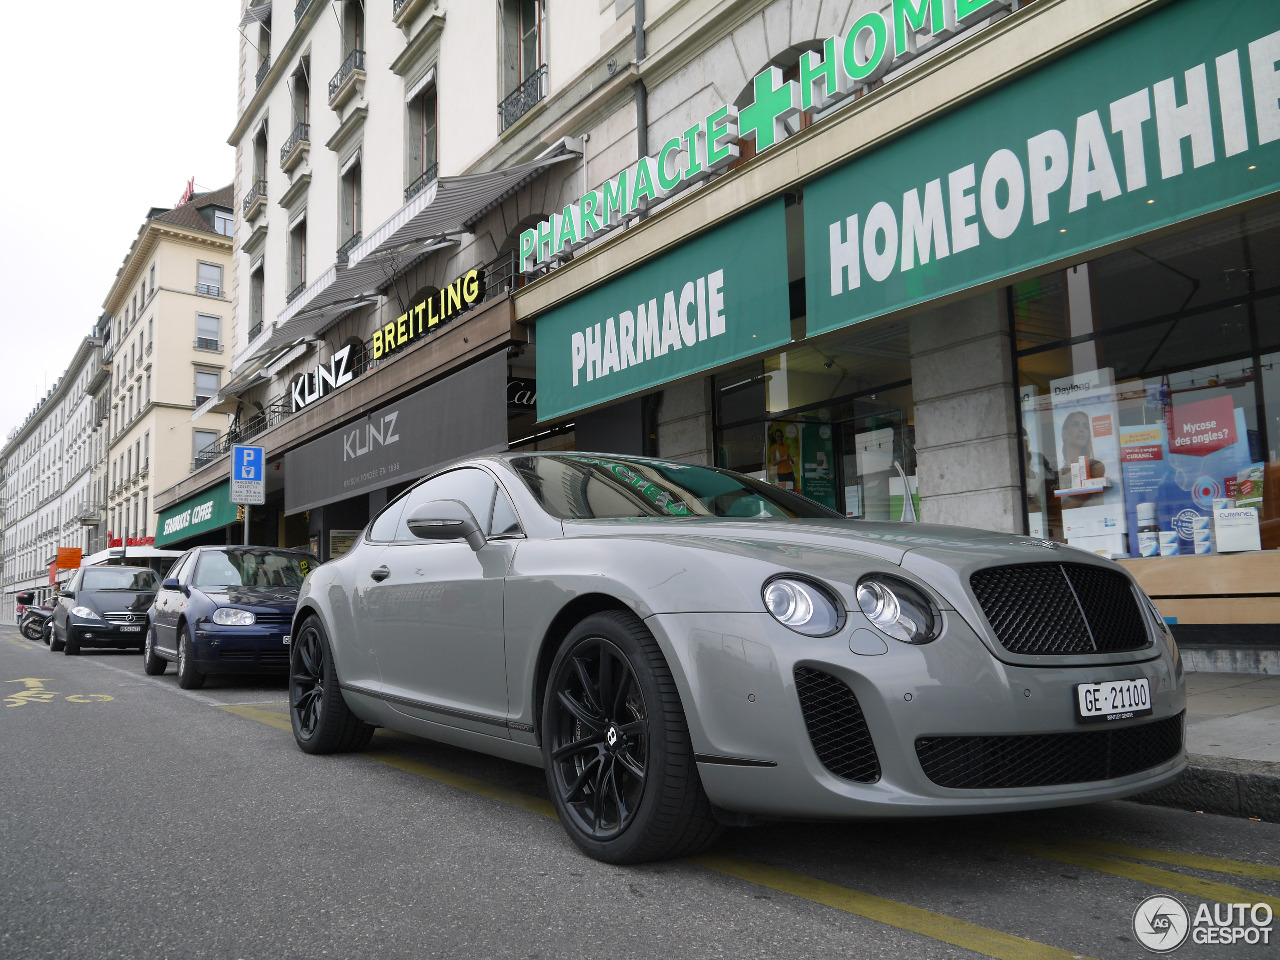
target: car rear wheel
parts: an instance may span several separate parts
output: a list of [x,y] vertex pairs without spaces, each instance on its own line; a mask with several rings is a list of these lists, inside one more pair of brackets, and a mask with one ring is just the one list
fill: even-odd
[[698,776],[686,720],[671,672],[653,636],[636,616],[623,611],[607,611],[586,618],[567,636],[553,662],[543,705],[542,748],[550,792],[562,824],[572,839],[587,855],[610,863],[633,863],[688,855],[709,845],[721,832]]
[[167,661],[157,655],[154,648],[155,638],[155,628],[153,624],[148,629],[144,643],[143,652],[143,664],[145,674],[154,676],[164,674],[167,667]]
[[205,681],[205,674],[196,669],[194,663],[194,645],[190,638],[188,626],[188,634],[181,637],[179,644],[179,653],[177,674],[179,686],[184,689],[197,689],[203,686]]
[[291,643],[290,670],[290,717],[295,738],[300,748],[306,752],[316,754],[357,751],[367,746],[376,728],[356,717],[347,706],[340,690],[330,646],[319,618],[313,615],[307,618]]

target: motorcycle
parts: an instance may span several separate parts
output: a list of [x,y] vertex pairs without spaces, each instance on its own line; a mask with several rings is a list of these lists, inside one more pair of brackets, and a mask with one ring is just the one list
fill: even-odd
[[23,603],[26,608],[23,613],[19,625],[20,630],[25,637],[34,641],[42,640],[48,644],[51,633],[54,606],[30,606],[34,598],[32,594],[25,593],[18,596],[18,602]]

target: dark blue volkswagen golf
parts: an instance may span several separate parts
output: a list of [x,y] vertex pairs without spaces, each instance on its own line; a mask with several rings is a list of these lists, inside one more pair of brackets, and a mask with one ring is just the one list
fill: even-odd
[[201,687],[210,673],[287,674],[289,662],[289,632],[301,583],[319,561],[305,552],[276,548],[248,546],[205,546],[190,549],[171,568],[154,602],[143,652],[145,672],[152,675],[162,674],[170,661],[177,662],[179,686],[189,689]]

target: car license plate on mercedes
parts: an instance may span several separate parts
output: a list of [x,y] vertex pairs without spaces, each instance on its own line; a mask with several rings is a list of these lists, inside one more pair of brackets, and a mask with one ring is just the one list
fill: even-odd
[[1076,709],[1079,720],[1086,722],[1120,720],[1149,715],[1153,712],[1148,679],[1143,678],[1076,685],[1077,698]]
[[141,625],[123,625],[119,627],[121,632],[141,632],[142,628]]

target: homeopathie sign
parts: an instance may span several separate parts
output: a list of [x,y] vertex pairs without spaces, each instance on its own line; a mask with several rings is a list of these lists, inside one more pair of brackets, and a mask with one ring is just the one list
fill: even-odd
[[549,218],[520,234],[520,271],[525,272],[579,246],[637,216],[650,203],[676,193],[726,166],[740,155],[736,140],[753,136],[758,153],[788,137],[787,123],[804,111],[820,110],[869,86],[894,67],[912,59],[964,29],[1012,6],[1010,0],[892,0],[885,12],[871,11],[859,18],[845,34],[826,39],[821,50],[801,53],[797,79],[784,80],[781,68],[770,66],[752,79],[753,102],[740,109],[726,103],[682,133],[669,139],[655,156],[647,156]]
[[820,333],[1055,262],[1280,189],[1280,5],[1271,0],[1240,0],[1227,5],[1201,0],[1179,0],[832,173],[805,188],[807,331]]
[[538,318],[537,323],[537,410],[539,422],[590,407],[783,345],[791,339],[783,201],[778,198],[688,242]]

